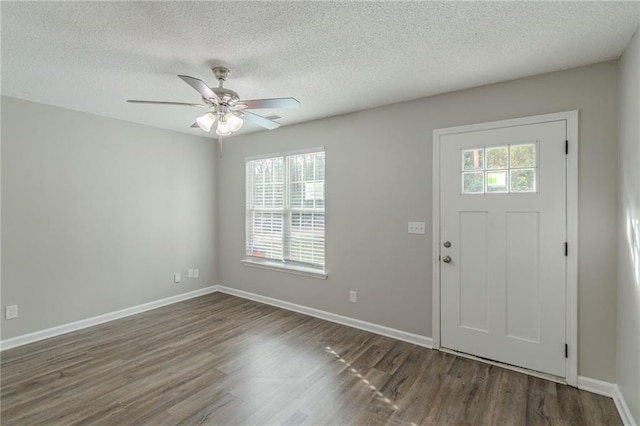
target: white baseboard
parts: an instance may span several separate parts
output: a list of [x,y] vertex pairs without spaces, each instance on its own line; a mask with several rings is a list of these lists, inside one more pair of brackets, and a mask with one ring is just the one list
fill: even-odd
[[432,349],[432,338],[402,331],[356,319],[339,315],[324,311],[247,292],[222,286],[215,285],[209,287],[151,302],[109,313],[62,325],[0,341],[0,351],[9,349],[57,336],[96,325],[133,315],[164,306],[219,291],[224,293],[270,305],[363,330],[382,335]]
[[616,384],[586,377],[582,376],[578,376],[578,388],[593,393],[613,398],[615,393]]
[[35,332],[0,341],[0,351],[20,346],[60,335],[89,327],[136,314],[164,306],[197,297],[217,291],[217,285],[204,288],[135,306],[117,311],[85,319]]
[[582,376],[578,376],[578,388],[587,391],[612,398],[620,416],[622,421],[625,426],[638,426],[635,421],[617,384],[602,381]]
[[428,348],[432,348],[432,339],[428,337],[407,332],[352,318],[284,301],[244,291],[222,286],[218,286],[218,291],[227,294],[262,303],[336,323],[370,332]]
[[623,422],[624,426],[638,426],[634,419],[628,406],[620,389],[618,385],[615,385],[615,394],[613,397],[614,402]]

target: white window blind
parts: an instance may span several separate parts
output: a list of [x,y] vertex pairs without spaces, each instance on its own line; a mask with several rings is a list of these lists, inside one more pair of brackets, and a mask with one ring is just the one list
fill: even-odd
[[325,261],[325,199],[324,195],[325,165],[324,151],[250,160],[246,162],[246,254],[249,258],[276,261],[291,265],[298,265],[324,271]]

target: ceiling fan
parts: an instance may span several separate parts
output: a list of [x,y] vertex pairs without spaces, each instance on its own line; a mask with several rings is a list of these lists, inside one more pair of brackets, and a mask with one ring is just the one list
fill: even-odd
[[251,122],[267,129],[275,129],[281,124],[267,118],[246,110],[256,109],[297,108],[300,102],[293,98],[282,98],[247,100],[241,100],[237,92],[222,86],[231,71],[225,67],[215,67],[211,69],[219,83],[219,87],[210,87],[201,80],[196,78],[184,75],[177,75],[202,95],[203,104],[161,101],[127,100],[127,102],[133,103],[186,106],[209,109],[211,110],[198,118],[190,127],[199,128],[209,133],[217,121],[216,132],[221,142],[223,136],[228,136],[237,131],[241,128],[245,120]]

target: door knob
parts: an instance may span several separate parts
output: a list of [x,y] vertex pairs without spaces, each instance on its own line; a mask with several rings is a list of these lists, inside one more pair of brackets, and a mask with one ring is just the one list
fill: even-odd
[[446,263],[450,263],[452,260],[450,256],[446,255],[442,257],[442,261]]

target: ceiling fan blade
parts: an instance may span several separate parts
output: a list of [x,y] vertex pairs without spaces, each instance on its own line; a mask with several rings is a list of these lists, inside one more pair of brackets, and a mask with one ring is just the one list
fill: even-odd
[[297,108],[300,104],[300,102],[294,98],[275,98],[273,99],[242,100],[239,101],[240,104],[245,104],[247,109],[264,109]]
[[270,130],[278,128],[281,124],[263,117],[244,110],[243,115],[243,119],[253,123]]
[[221,101],[219,97],[201,80],[196,78],[184,75],[178,75],[179,79],[180,78],[200,93],[203,98],[207,99],[211,99],[215,100],[219,102]]
[[202,104],[184,103],[179,102],[161,101],[156,101],[134,100],[127,100],[127,102],[132,103],[149,104],[172,105],[189,106],[193,107],[206,108],[211,108],[207,105]]

